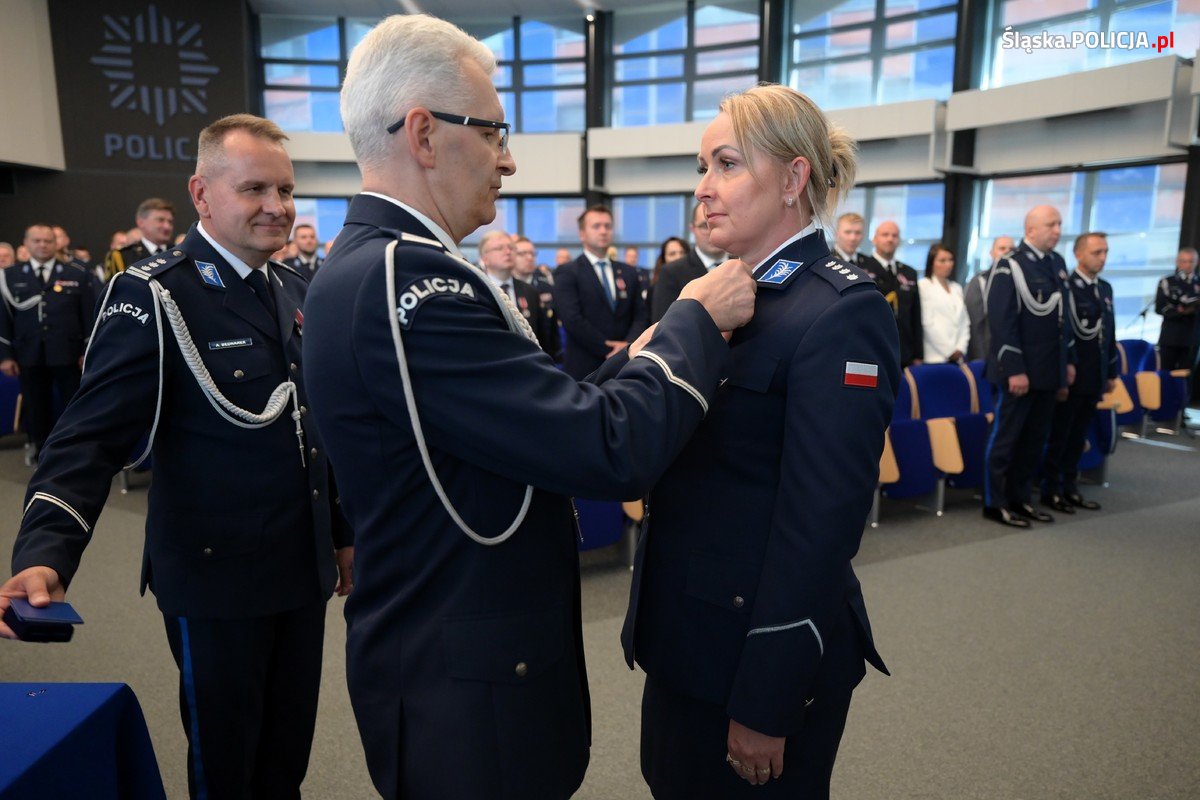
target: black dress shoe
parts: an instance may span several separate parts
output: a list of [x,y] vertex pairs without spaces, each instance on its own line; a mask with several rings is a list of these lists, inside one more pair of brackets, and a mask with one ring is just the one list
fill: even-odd
[[1100,510],[1101,506],[1098,502],[1084,499],[1079,493],[1070,493],[1065,495],[1065,499],[1073,506],[1090,510]]
[[1053,516],[1048,513],[1041,511],[1026,503],[1010,505],[1008,510],[1017,515],[1030,520],[1046,523],[1050,523],[1054,522]]
[[1062,496],[1056,494],[1054,495],[1043,495],[1041,498],[1041,503],[1046,506],[1063,513],[1072,515],[1076,512],[1074,507]]
[[1027,528],[1031,527],[1030,522],[1011,513],[1008,509],[1000,508],[984,507],[982,511],[983,517],[1000,523],[1001,524],[1018,528]]

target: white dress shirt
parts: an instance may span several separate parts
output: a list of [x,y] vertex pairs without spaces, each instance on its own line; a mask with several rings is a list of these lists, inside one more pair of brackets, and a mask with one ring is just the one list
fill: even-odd
[[945,363],[955,351],[966,354],[970,335],[970,323],[963,297],[963,291],[960,285],[952,281],[948,282],[948,288],[944,288],[936,278],[922,278],[918,280],[924,341],[924,363]]

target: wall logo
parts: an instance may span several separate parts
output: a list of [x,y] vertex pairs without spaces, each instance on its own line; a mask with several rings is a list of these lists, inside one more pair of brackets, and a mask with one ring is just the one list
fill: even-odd
[[138,112],[152,118],[160,127],[177,114],[206,114],[208,103],[207,85],[221,70],[210,62],[206,54],[201,24],[174,19],[159,12],[155,4],[149,4],[144,12],[133,15],[106,14],[102,16],[104,41],[99,53],[90,59],[90,63],[100,68],[108,83],[110,108]]

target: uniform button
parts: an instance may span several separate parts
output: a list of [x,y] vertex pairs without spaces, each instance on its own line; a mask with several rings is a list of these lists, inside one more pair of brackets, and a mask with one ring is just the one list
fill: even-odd
[[311,448],[310,453],[310,457],[315,459],[318,455],[318,449],[314,447],[315,448]]
[[213,551],[211,547],[205,547],[202,552],[204,556],[208,557],[212,555]]
[[515,674],[519,677],[525,677],[528,672],[528,665],[524,662],[518,662],[515,667]]
[[293,362],[289,364],[289,368],[292,373],[294,373],[298,372],[298,365]]
[[244,371],[240,369],[236,369],[233,374],[234,377],[239,379],[244,377]]
[[299,410],[301,415],[302,416],[303,416],[307,415],[308,411],[306,407],[306,406],[301,405]]
[[318,499],[320,495],[320,491],[317,489],[312,490],[312,495],[314,499]]
[[735,596],[733,599],[733,604],[735,608],[742,608],[745,603],[743,596]]

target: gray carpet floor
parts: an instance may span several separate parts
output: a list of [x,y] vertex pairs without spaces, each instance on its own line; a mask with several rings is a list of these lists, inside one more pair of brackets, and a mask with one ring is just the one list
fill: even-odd
[[[857,563],[880,649],[894,677],[871,673],[856,693],[834,778],[834,797],[843,800],[919,798],[1003,799],[1200,798],[1200,499],[1196,490],[1200,461],[1197,451],[1125,441],[1110,462],[1110,488],[1088,487],[1087,493],[1105,504],[1100,513],[1083,512],[1023,533],[984,522],[970,492],[950,492],[946,514],[939,518],[912,501],[884,501],[880,528],[867,531]],[[127,496],[113,493],[68,598],[87,621],[68,646],[0,642],[0,681],[116,681],[131,684],[143,707],[170,798],[186,797],[185,742],[176,707],[177,677],[154,600],[136,595],[146,498],[144,485]],[[584,554],[583,603],[595,725],[591,767],[578,797],[587,800],[641,800],[649,797],[637,765],[641,675],[625,668],[617,642],[631,575],[614,548]],[[325,667],[317,730],[305,793],[312,798],[373,797],[345,688],[343,603],[335,599],[329,606]],[[29,473],[15,449],[0,452],[0,553],[10,554]]]

